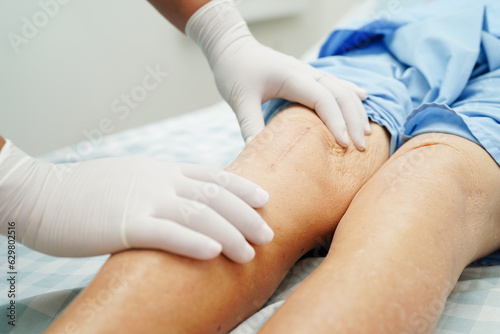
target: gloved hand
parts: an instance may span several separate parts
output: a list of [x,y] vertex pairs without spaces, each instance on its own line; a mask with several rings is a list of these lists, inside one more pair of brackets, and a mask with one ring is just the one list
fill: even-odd
[[243,137],[247,143],[264,128],[264,123],[261,108],[263,102],[279,97],[302,104],[316,111],[341,146],[347,146],[349,141],[347,129],[357,149],[362,150],[366,147],[364,134],[370,134],[370,125],[361,100],[366,99],[367,93],[356,85],[322,72],[294,58],[275,51],[257,42],[231,0],[212,0],[192,15],[186,26],[186,34],[200,46],[209,62],[214,75],[219,92],[234,110],[239,121]]
[[8,141],[0,152],[0,226],[2,234],[7,234],[7,222],[15,222],[16,239],[30,248],[50,255],[74,257],[101,255],[131,248],[155,248],[198,259],[208,259],[216,257],[221,251],[231,260],[242,263],[250,261],[255,255],[254,249],[248,244],[245,238],[258,245],[270,243],[274,233],[252,207],[262,207],[268,203],[269,197],[265,191],[253,183],[236,175],[216,169],[188,164],[162,162],[150,158],[134,157],[103,159],[71,164],[51,164],[34,159]]

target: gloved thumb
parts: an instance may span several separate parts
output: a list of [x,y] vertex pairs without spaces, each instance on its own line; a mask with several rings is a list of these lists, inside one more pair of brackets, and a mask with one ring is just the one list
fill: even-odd
[[151,217],[141,219],[140,223],[131,223],[127,226],[123,242],[130,248],[136,248],[157,249],[196,259],[203,260],[213,259],[221,253],[222,249],[222,245],[205,235],[190,229],[182,225],[169,220],[162,219]]
[[247,144],[264,129],[265,126],[262,111],[261,102],[259,98],[250,98],[245,95],[244,101],[232,107],[237,117],[240,127],[243,138]]

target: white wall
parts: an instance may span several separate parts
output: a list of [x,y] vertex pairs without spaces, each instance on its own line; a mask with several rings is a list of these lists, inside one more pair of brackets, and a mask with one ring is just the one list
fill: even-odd
[[[11,139],[20,147],[32,155],[38,155],[85,140],[85,132],[101,128],[100,131],[115,132],[151,122],[205,106],[220,100],[207,64],[198,48],[164,19],[145,0],[65,0],[66,4],[52,9],[52,17],[42,15],[41,3],[51,3],[55,0],[0,0],[0,134]],[[298,56],[327,32],[334,22],[359,1],[323,0],[310,0],[310,6],[298,16],[249,25],[259,41],[281,51]],[[151,79],[145,83],[150,89],[142,102],[129,108],[121,100],[122,94],[141,93],[144,79],[157,67],[164,75],[157,84]],[[25,19],[45,24],[37,31],[23,29]]]

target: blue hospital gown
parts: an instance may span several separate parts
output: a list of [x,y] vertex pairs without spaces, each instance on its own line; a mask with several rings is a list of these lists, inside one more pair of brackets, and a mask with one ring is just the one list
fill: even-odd
[[[310,64],[315,67],[342,79],[350,81],[367,90],[369,98],[363,103],[371,120],[384,126],[391,133],[391,154],[407,140],[421,133],[436,132],[455,134],[468,139],[482,146],[500,166],[500,0],[441,0],[400,13],[388,19],[353,23],[333,32],[322,47],[318,59]],[[277,113],[294,103],[279,99],[275,99],[263,106],[266,123]],[[500,253],[482,260],[481,264],[500,264]]]

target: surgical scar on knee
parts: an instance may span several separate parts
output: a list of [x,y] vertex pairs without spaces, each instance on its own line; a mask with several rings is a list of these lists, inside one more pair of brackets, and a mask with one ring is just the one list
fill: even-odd
[[311,127],[305,127],[307,128],[303,129],[301,133],[295,138],[278,158],[274,163],[271,163],[271,169],[275,169],[275,168],[288,154],[306,134],[310,131]]

